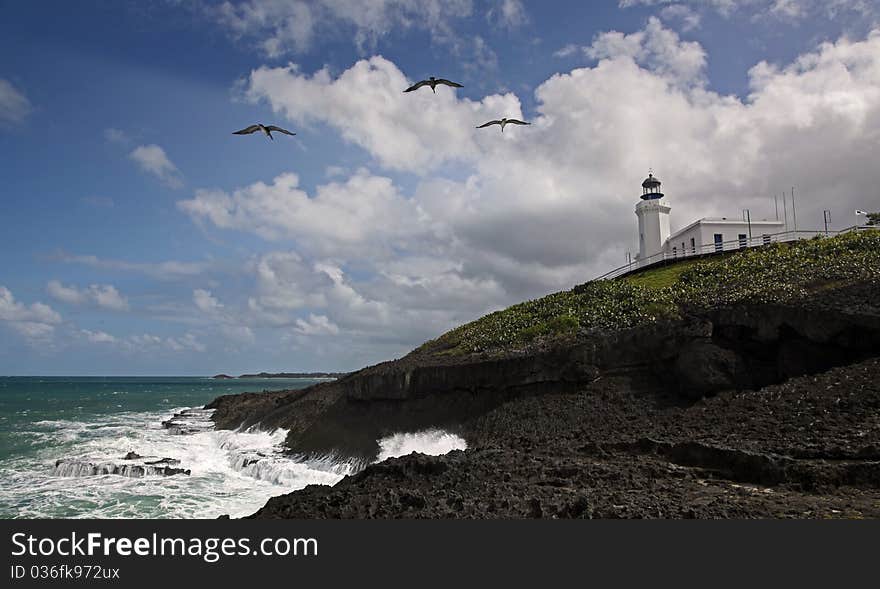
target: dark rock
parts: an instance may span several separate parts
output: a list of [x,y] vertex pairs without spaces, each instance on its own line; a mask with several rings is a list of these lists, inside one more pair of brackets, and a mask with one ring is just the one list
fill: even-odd
[[153,461],[148,461],[144,463],[147,465],[176,465],[180,463],[180,460],[166,457],[167,458],[163,458]]
[[220,397],[211,403],[216,427],[261,426],[289,428],[288,450],[299,455],[337,455],[369,462],[377,455],[376,439],[388,434],[437,427],[454,430],[466,438],[470,449],[440,457],[410,455],[370,466],[332,487],[313,486],[271,499],[254,517],[314,518],[415,517],[663,517],[735,518],[754,517],[880,517],[880,427],[876,427],[880,406],[880,284],[848,285],[791,305],[758,304],[708,310],[676,321],[651,323],[627,330],[581,333],[578,339],[558,348],[467,357],[426,356],[417,351],[401,359],[373,366],[335,381],[302,390]]
[[168,466],[138,465],[124,464],[120,465],[110,462],[95,462],[59,459],[55,463],[55,473],[59,476],[67,476],[74,477],[108,475],[116,475],[135,478],[140,478],[146,476],[158,476],[191,475],[191,469],[172,468]]
[[737,375],[740,370],[740,360],[735,352],[725,349],[706,340],[694,340],[683,347],[680,351],[674,365],[675,376],[679,384],[679,392],[687,398],[697,399],[704,396],[709,396],[720,391],[736,389],[738,384]]

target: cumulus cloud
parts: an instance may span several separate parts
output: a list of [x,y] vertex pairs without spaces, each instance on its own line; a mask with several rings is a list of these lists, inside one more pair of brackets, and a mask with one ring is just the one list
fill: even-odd
[[32,112],[32,106],[25,94],[6,79],[0,78],[0,127],[13,124],[21,123]]
[[[659,19],[651,17],[643,30],[628,34],[616,31],[605,32],[597,35],[592,44],[581,49],[585,56],[597,60],[626,57],[664,77],[670,77],[679,82],[690,84],[702,79],[706,63],[706,54],[700,43],[683,41],[677,33],[665,27]],[[572,51],[571,45],[556,53],[563,56]]]
[[197,308],[202,311],[210,314],[219,312],[224,306],[212,295],[210,291],[203,289],[197,289],[193,291],[193,301]]
[[[295,66],[257,69],[250,78],[250,92],[295,122],[317,117],[331,126],[338,114],[353,115],[351,129],[339,127],[340,134],[366,149],[381,165],[420,172],[414,189],[404,192],[388,177],[362,169],[306,192],[292,173],[230,191],[199,191],[178,206],[205,226],[252,233],[291,249],[262,255],[250,265],[255,289],[237,312],[244,326],[288,327],[300,337],[317,328],[316,316],[336,326],[345,341],[392,341],[404,349],[482,312],[580,283],[622,263],[638,242],[633,211],[644,175],[652,166],[664,181],[675,227],[705,215],[734,215],[748,206],[754,218],[773,217],[773,194],[796,184],[800,227],[819,227],[824,207],[839,210],[841,219],[873,192],[876,153],[880,151],[880,30],[860,40],[845,38],[819,46],[788,64],[757,63],[749,72],[750,90],[747,98],[720,95],[708,89],[704,74],[705,52],[651,19],[641,31],[600,35],[583,53],[597,62],[549,78],[536,89],[533,124],[503,135],[474,132],[471,124],[489,111],[520,114],[516,95],[488,96],[477,102],[438,92],[426,107],[419,102],[395,104],[398,93],[348,91],[375,77],[401,86],[405,79],[394,64],[379,57],[361,61],[334,78],[326,69],[307,76]],[[432,127],[415,134],[397,117],[420,116],[428,109],[454,127],[447,141],[427,143]],[[357,94],[358,106],[344,94]],[[399,153],[388,145],[406,145]]]
[[129,155],[129,158],[137,164],[141,170],[155,176],[164,184],[170,188],[176,189],[183,186],[182,175],[178,169],[171,161],[168,157],[163,148],[155,144],[137,146]]
[[314,251],[334,255],[344,251],[367,253],[366,249],[378,256],[416,236],[425,234],[409,222],[387,227],[380,233],[373,232],[375,228],[386,224],[388,219],[399,217],[416,220],[418,215],[415,204],[402,197],[390,178],[371,175],[362,168],[344,182],[333,182],[318,187],[312,197],[299,187],[297,174],[287,173],[275,178],[271,185],[258,182],[229,194],[219,190],[197,190],[194,199],[178,202],[179,208],[192,216],[222,228],[254,231],[268,240],[295,239],[310,246]]
[[56,300],[70,304],[76,305],[91,304],[101,308],[117,311],[126,311],[129,307],[127,299],[121,295],[113,285],[105,284],[93,284],[81,289],[74,285],[66,286],[56,280],[48,282],[47,289],[49,294]]
[[16,301],[12,292],[4,286],[0,286],[0,323],[12,329],[20,334],[31,344],[50,344],[56,327],[62,320],[61,315],[47,305],[39,302],[29,305]]
[[[419,30],[430,34],[435,41],[444,42],[454,37],[453,21],[472,15],[473,9],[471,0],[248,0],[239,3],[225,2],[207,6],[206,13],[234,37],[254,41],[264,54],[274,59],[288,53],[302,53],[310,50],[319,36],[335,33],[340,33],[352,38],[360,50],[372,50],[380,40],[396,30]],[[516,18],[516,6],[508,6],[506,10],[509,18]],[[506,0],[504,4],[517,5],[517,0]]]
[[251,101],[267,101],[273,110],[300,125],[323,122],[338,131],[343,138],[364,148],[385,167],[424,174],[445,162],[471,159],[479,154],[479,137],[473,133],[475,125],[500,116],[522,118],[519,100],[512,93],[488,96],[479,102],[456,98],[454,91],[447,87],[439,87],[436,94],[426,91],[405,94],[401,91],[412,83],[395,64],[382,57],[377,56],[358,62],[334,79],[327,67],[307,76],[296,65],[274,68],[265,66],[251,72],[246,95]]

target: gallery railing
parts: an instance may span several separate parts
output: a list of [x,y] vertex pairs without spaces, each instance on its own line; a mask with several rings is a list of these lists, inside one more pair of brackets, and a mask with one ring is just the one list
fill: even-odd
[[665,264],[696,257],[702,257],[749,248],[765,246],[774,243],[788,242],[817,237],[827,237],[855,231],[868,230],[878,230],[880,227],[870,226],[855,226],[837,231],[796,230],[772,234],[765,234],[721,242],[716,242],[694,247],[686,247],[684,251],[677,249],[671,252],[662,252],[649,257],[635,260],[598,277],[593,280],[606,280],[616,278],[657,265]]

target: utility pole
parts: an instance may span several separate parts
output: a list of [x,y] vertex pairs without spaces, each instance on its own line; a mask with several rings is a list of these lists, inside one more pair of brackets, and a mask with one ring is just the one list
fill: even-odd
[[774,194],[775,214],[775,218],[778,222],[779,219],[778,214],[778,196]]
[[747,217],[749,236],[750,241],[752,237],[752,232],[750,218],[750,211],[749,209],[745,209],[746,217]]
[[791,193],[793,212],[794,231],[796,232],[797,230],[797,224],[796,209],[794,191],[794,187],[791,188]]
[[823,210],[823,217],[825,228],[825,233],[827,237],[829,232],[828,227],[829,223],[831,219],[831,211],[829,210]]
[[785,230],[787,233],[788,229],[788,218],[787,213],[786,196],[784,191],[782,195],[783,197],[784,215],[785,219],[784,224],[785,222]]

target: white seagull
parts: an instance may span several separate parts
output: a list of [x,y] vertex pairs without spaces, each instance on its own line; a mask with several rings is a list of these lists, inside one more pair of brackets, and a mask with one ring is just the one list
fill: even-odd
[[493,120],[483,124],[475,128],[484,128],[496,124],[501,126],[501,130],[503,134],[504,128],[507,124],[526,125],[530,125],[530,123],[515,119],[503,118],[499,120]]
[[255,132],[260,131],[265,134],[269,138],[274,140],[274,137],[270,133],[274,131],[293,136],[296,134],[274,125],[265,126],[262,124],[255,124],[238,131],[233,132],[233,134],[243,135],[246,134],[251,134]]
[[436,86],[439,84],[445,85],[456,88],[462,88],[464,85],[445,79],[438,79],[432,76],[427,80],[420,81],[403,91],[404,93],[413,91],[425,86],[430,86],[433,92],[436,93]]

